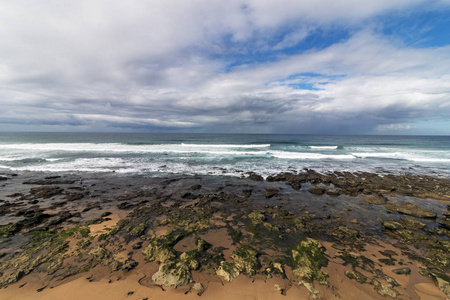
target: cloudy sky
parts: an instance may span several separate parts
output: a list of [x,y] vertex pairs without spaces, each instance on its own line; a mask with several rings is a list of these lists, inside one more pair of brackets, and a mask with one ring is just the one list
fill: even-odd
[[291,133],[360,134],[450,134],[450,0],[290,0],[286,1],[250,0],[153,0],[141,1],[4,0],[0,4],[0,131],[70,131]]

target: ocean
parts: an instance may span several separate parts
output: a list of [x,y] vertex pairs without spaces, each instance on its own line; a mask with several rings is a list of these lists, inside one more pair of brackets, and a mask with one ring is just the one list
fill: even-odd
[[404,174],[427,175],[443,178],[450,178],[450,136],[342,136],[320,135],[230,134],[160,134],[128,133],[0,133],[0,172],[36,171],[51,172],[111,172],[157,176],[166,176],[172,174],[242,176],[249,172],[254,172],[265,177],[283,172],[301,172],[308,168],[323,173],[337,171],[360,172],[371,172],[381,174]]

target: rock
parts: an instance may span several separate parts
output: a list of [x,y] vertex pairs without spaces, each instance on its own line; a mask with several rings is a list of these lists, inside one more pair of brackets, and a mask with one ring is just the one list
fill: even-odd
[[262,181],[265,179],[262,176],[253,172],[248,172],[247,174],[249,179],[253,180],[254,181]]
[[344,251],[346,249],[345,245],[338,243],[333,243],[331,247],[336,249],[340,251]]
[[371,283],[373,285],[375,290],[382,296],[388,296],[395,299],[396,298],[397,298],[399,294],[396,290],[389,286],[389,284],[383,284],[378,281],[379,280],[373,279]]
[[422,218],[436,218],[437,215],[435,211],[427,209],[423,209],[413,204],[404,202],[405,203],[402,203],[396,207],[397,212],[415,217]]
[[118,210],[119,209],[122,210],[126,210],[132,208],[134,205],[128,202],[123,202],[117,205]]
[[281,293],[279,294],[283,294],[284,292],[284,288],[283,288],[279,285],[278,284],[274,284],[274,289],[279,292]]
[[157,260],[163,263],[167,261],[171,261],[175,260],[176,256],[175,252],[172,248],[176,241],[176,238],[171,238],[164,236],[152,240],[148,246],[141,251],[147,259],[152,260]]
[[204,292],[204,288],[202,284],[200,283],[195,283],[192,288],[193,290],[197,291],[197,295],[202,296],[200,295]]
[[416,230],[423,229],[426,225],[426,224],[420,221],[409,218],[403,217],[401,218],[400,219],[401,223],[403,224],[405,228],[412,230]]
[[434,280],[439,289],[446,294],[446,296],[450,298],[450,278],[448,275],[441,273],[431,272],[430,274]]
[[40,199],[40,198],[44,199],[48,199],[55,196],[63,194],[64,190],[64,189],[61,188],[56,186],[42,186],[44,187],[39,187],[31,188],[30,190],[30,194],[25,196],[24,198],[26,198],[23,200],[29,200]]
[[355,271],[345,271],[345,274],[348,278],[356,280],[358,283],[363,284],[367,282],[368,278],[364,275],[358,271],[354,270]]
[[70,180],[60,179],[55,176],[55,178],[51,177],[48,177],[42,180],[41,179],[24,181],[23,184],[29,185],[27,184],[34,185],[47,185],[66,184],[72,184],[76,182],[76,180]]
[[408,267],[405,267],[401,268],[392,270],[393,273],[401,275],[407,275],[411,273],[411,269]]
[[389,220],[382,223],[382,229],[393,230],[393,231],[397,230],[404,229],[404,225],[396,221],[392,220]]
[[383,258],[378,260],[380,261],[380,262],[386,265],[393,266],[395,265],[395,262],[396,260],[392,258]]
[[266,189],[265,193],[266,199],[270,199],[271,198],[278,195],[278,190],[273,188],[266,188],[265,191]]
[[281,263],[273,262],[272,262],[268,265],[270,266],[266,268],[265,272],[268,279],[273,277],[274,274],[280,275],[284,278],[286,278],[286,275]]
[[194,191],[199,190],[200,190],[202,186],[200,184],[197,184],[193,185],[189,188]]
[[91,255],[98,259],[102,260],[107,259],[112,257],[112,254],[102,246],[98,245],[100,246],[98,246],[90,251],[89,254],[90,255]]
[[386,204],[388,202],[387,198],[381,195],[373,195],[375,196],[366,197],[359,201],[360,204],[364,204],[369,205],[369,204],[382,205]]
[[135,268],[138,264],[139,263],[130,258],[125,261],[121,267],[122,270],[129,271]]
[[308,191],[309,192],[314,195],[316,195],[320,196],[324,194],[327,189],[325,187],[321,186],[314,186],[316,187],[309,188]]
[[223,277],[226,281],[230,282],[236,277],[240,274],[240,272],[235,266],[233,263],[227,263],[226,261],[222,261],[220,264],[220,265],[216,272],[217,275]]
[[233,259],[235,267],[240,271],[238,272],[243,272],[250,276],[255,275],[257,270],[261,269],[261,265],[257,257],[258,253],[255,249],[248,245],[245,245],[234,251],[231,254],[231,258]]
[[187,285],[191,279],[191,274],[189,270],[186,266],[182,266],[182,265],[174,267],[164,263],[160,265],[158,272],[157,271],[152,277],[153,282],[159,282],[164,286],[177,288],[181,286]]
[[252,211],[248,216],[249,219],[253,225],[259,224],[263,223],[263,222],[265,218],[264,214],[261,214],[263,213],[256,211]]
[[444,215],[443,215],[439,221],[439,224],[443,226],[445,228],[449,230],[450,230],[450,216]]
[[300,279],[300,283],[306,282],[311,284],[315,279],[322,284],[327,284],[328,282],[327,277],[329,276],[327,274],[321,271],[321,268],[327,265],[328,260],[323,253],[324,248],[325,249],[321,243],[308,237],[305,241],[302,241],[296,245],[292,251],[293,269],[294,275]]
[[336,189],[328,189],[330,190],[326,190],[326,194],[330,196],[336,196],[336,197],[340,195],[341,191],[340,193],[340,190]]
[[13,235],[19,231],[20,231],[20,226],[16,223],[11,223],[9,224],[0,226],[0,238],[5,238],[13,236]]

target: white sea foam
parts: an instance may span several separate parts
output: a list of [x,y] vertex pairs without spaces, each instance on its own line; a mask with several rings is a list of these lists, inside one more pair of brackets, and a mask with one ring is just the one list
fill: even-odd
[[338,160],[345,159],[352,159],[356,158],[352,155],[331,155],[316,153],[311,153],[293,152],[277,151],[273,151],[269,153],[277,158],[284,159],[293,159],[306,160],[310,159],[314,160],[327,159],[334,159]]
[[254,144],[240,145],[230,145],[214,144],[210,145],[206,144],[168,144],[146,145],[131,145],[115,143],[102,143],[98,144],[92,143],[47,143],[43,144],[12,144],[0,145],[0,149],[17,150],[23,150],[42,151],[47,152],[51,151],[72,152],[117,152],[152,153],[170,152],[181,153],[203,152],[202,153],[213,152],[207,149],[213,148],[216,151],[234,149],[251,149],[266,148],[270,147],[270,144],[264,144],[258,145]]
[[329,150],[338,149],[338,146],[307,146],[312,149],[325,150]]
[[206,148],[267,148],[271,146],[270,144],[249,144],[243,145],[223,144],[188,144],[182,143],[181,145],[184,147]]
[[[426,153],[418,151],[419,152],[377,152],[379,153],[370,152],[364,153],[366,152],[353,153],[351,154],[358,158],[365,158],[394,159],[405,160],[409,161],[422,162],[435,162],[448,163],[450,162],[450,158],[434,157],[429,153]],[[434,155],[439,154],[442,156],[443,153],[433,153]]]

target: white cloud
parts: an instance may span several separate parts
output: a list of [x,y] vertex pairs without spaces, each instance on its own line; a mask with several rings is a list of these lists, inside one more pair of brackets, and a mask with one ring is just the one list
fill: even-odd
[[[69,124],[95,130],[101,122],[103,129],[109,126],[167,126],[215,128],[219,130],[234,130],[241,125],[249,130],[273,131],[315,128],[318,119],[331,129],[347,122],[357,123],[358,116],[365,116],[368,130],[380,123],[410,122],[414,118],[427,117],[444,118],[449,115],[450,71],[450,47],[426,48],[409,48],[399,41],[376,34],[364,26],[372,18],[383,13],[415,8],[427,1],[346,1],[271,1],[255,0],[209,1],[205,0],[183,1],[134,1],[130,3],[105,1],[18,1],[0,3],[0,104],[4,109],[0,116],[1,123],[18,124],[22,122],[37,125],[46,123]],[[249,52],[260,50],[280,50],[294,46],[318,29],[325,30],[334,26],[349,28],[352,35],[349,39],[322,49],[312,49],[296,54],[278,55],[268,62],[252,62],[228,70],[227,65],[241,55],[252,58]],[[320,90],[300,90],[288,85],[306,83],[317,86]],[[324,75],[302,79],[286,79],[298,73],[316,73]]]

